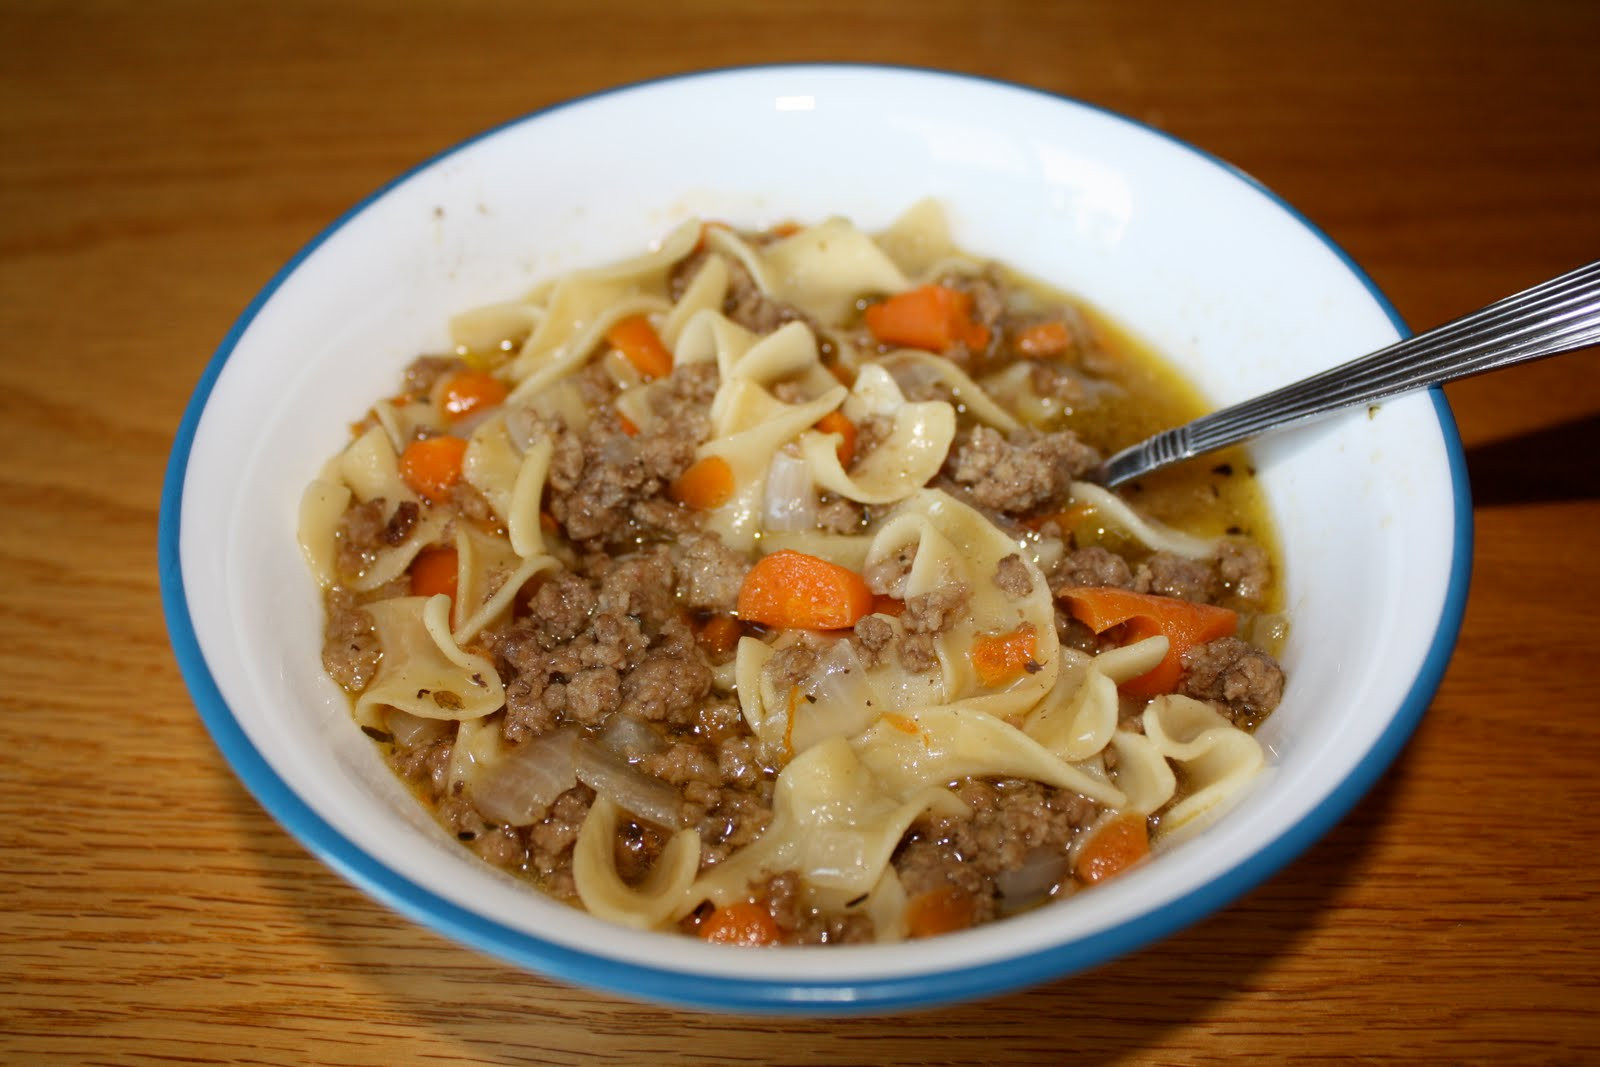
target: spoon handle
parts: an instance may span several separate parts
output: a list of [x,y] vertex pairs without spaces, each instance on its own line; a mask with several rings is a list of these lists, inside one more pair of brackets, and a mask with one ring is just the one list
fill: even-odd
[[1600,343],[1600,260],[1503,299],[1436,328],[1298,382],[1158,434],[1112,456],[1097,473],[1102,484],[1114,486],[1179,461],[1233,444],[1264,432],[1417,389]]

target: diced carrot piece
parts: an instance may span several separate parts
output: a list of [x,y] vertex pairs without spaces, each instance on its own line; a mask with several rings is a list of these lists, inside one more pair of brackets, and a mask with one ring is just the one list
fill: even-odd
[[442,593],[454,599],[457,594],[459,563],[458,551],[453,546],[424,548],[413,561],[410,568],[410,591],[413,596],[432,596]]
[[739,901],[717,908],[702,921],[698,929],[698,936],[706,942],[754,947],[773,945],[781,941],[781,931],[768,908],[751,901]]
[[1037,670],[1037,650],[1035,629],[1031,624],[1024,624],[1016,629],[1005,633],[980,635],[974,641],[969,655],[981,683],[988,687],[997,687],[1008,683],[1028,670],[1030,664]]
[[775,627],[829,630],[851,627],[873,608],[873,595],[860,575],[839,565],[807,554],[785,549],[763,557],[748,572],[739,594],[736,611],[739,618]]
[[720,456],[708,455],[694,462],[669,486],[669,493],[673,499],[689,507],[701,510],[710,510],[719,507],[732,497],[735,487],[733,472],[727,460]]
[[878,594],[873,597],[870,614],[884,614],[897,618],[905,612],[906,606],[903,601],[887,595]]
[[837,433],[843,438],[837,447],[837,453],[841,466],[847,469],[853,461],[858,433],[855,425],[849,418],[839,411],[831,411],[816,422],[816,429],[822,433]]
[[976,903],[969,894],[951,885],[945,885],[915,895],[907,903],[905,913],[908,937],[924,938],[957,931],[971,927],[976,919]]
[[434,399],[446,422],[456,421],[473,412],[494,407],[504,403],[509,393],[508,387],[501,380],[483,370],[467,370],[441,379],[435,388]]
[[646,379],[666,377],[673,370],[673,358],[646,316],[641,313],[620,319],[606,334],[606,341],[620,351]]
[[1111,587],[1079,587],[1064,590],[1058,595],[1067,602],[1068,612],[1098,634],[1123,623],[1128,645],[1158,634],[1168,637],[1169,651],[1162,661],[1148,673],[1123,683],[1119,689],[1129,696],[1144,699],[1175,691],[1182,674],[1181,655],[1195,647],[1235,633],[1238,623],[1238,613],[1225,608]]
[[942,353],[959,341],[976,351],[985,348],[989,340],[989,329],[973,319],[973,300],[970,293],[937,284],[929,284],[897,294],[866,309],[865,318],[869,330],[880,343],[909,346]]
[[467,442],[461,438],[444,435],[414,440],[406,447],[399,460],[399,471],[402,479],[408,487],[431,502],[437,502],[446,498],[452,486],[460,479]]
[[1071,349],[1073,341],[1072,334],[1064,321],[1053,320],[1026,326],[1017,332],[1013,339],[1013,346],[1020,354],[1032,358],[1045,358],[1058,357]]
[[743,634],[743,625],[732,616],[719,614],[709,619],[701,629],[699,635],[700,644],[712,655],[723,656],[733,652]]
[[880,717],[894,728],[902,732],[914,735],[920,733],[920,728],[914,720],[906,716],[892,712],[885,712]]
[[617,418],[622,432],[629,437],[634,437],[638,435],[640,431],[639,427],[630,419],[625,415],[618,413]]
[[1078,853],[1074,871],[1080,880],[1088,884],[1101,882],[1123,872],[1148,855],[1150,850],[1147,819],[1137,814],[1123,814],[1115,817],[1103,825]]

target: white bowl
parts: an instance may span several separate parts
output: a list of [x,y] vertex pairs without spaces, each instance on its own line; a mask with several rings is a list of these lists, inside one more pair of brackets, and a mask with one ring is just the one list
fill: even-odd
[[1439,684],[1462,618],[1470,560],[1470,509],[1461,447],[1442,393],[1414,395],[1259,443],[1255,454],[1284,545],[1291,636],[1282,658],[1290,680],[1282,705],[1260,731],[1272,770],[1224,819],[1110,886],[979,930],[903,945],[745,951],[619,928],[566,908],[480,862],[441,831],[387,770],[320,666],[320,601],[293,539],[300,491],[344,439],[348,418],[388,391],[412,355],[444,349],[450,313],[521,292],[536,279],[634,254],[693,213],[751,224],[843,214],[872,229],[925,195],[947,206],[958,242],[1088,298],[1176,362],[1221,406],[1394,341],[1405,328],[1381,294],[1335,245],[1274,194],[1205,153],[1110,112],[1024,88],[949,74],[873,67],[781,66],[693,75],[625,88],[558,106],[480,136],[401,177],[338,220],[283,269],[243,313],[206,370],[181,423],[167,474],[160,529],[160,565],[168,622],[180,665],[207,726],[245,784],[295,837],[354,883],[415,921],[539,973],[640,998],[729,1010],[825,1013],[921,1006],[986,995],[1081,970],[1170,933],[1236,898],[1301,852],[1345,813],[1393,760]]

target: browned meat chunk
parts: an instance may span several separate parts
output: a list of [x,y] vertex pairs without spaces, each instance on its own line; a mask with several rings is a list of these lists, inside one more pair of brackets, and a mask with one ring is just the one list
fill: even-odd
[[1217,586],[1215,569],[1209,560],[1196,560],[1164,552],[1156,552],[1135,569],[1132,587],[1139,592],[1172,597],[1200,603],[1214,602]]
[[890,623],[879,615],[874,614],[865,616],[856,623],[853,631],[859,656],[866,667],[875,667],[883,661],[884,652],[894,639],[894,628]]
[[1240,726],[1252,726],[1276,707],[1281,699],[1284,685],[1283,670],[1270,655],[1237,637],[1226,637],[1195,648],[1183,656],[1185,671],[1180,684],[1180,693],[1213,703]]
[[1019,554],[1013,553],[1000,560],[992,580],[996,586],[1013,598],[1020,598],[1026,596],[1033,591],[1033,581],[1026,565]]
[[901,594],[903,581],[910,572],[916,555],[915,543],[903,546],[893,554],[867,566],[863,577],[871,592],[881,595],[896,596]]
[[1100,546],[1091,546],[1066,553],[1052,571],[1050,585],[1055,592],[1074,587],[1108,587],[1127,588],[1133,584],[1132,571],[1124,558]]
[[865,511],[860,505],[846,498],[828,496],[820,502],[817,513],[817,524],[819,528],[833,533],[848,534],[861,532],[865,524]]
[[331,678],[349,692],[359,692],[365,689],[376,673],[381,657],[381,650],[371,616],[354,602],[351,596],[336,588],[328,599],[322,658],[323,666]]
[[797,944],[837,944],[867,942],[873,939],[875,932],[871,917],[863,912],[843,913],[820,913],[815,909],[805,907],[802,898],[802,884],[798,873],[790,871],[777,874],[769,879],[762,891],[768,907],[786,942]]
[[364,502],[354,502],[341,514],[335,533],[336,554],[335,565],[339,578],[345,582],[360,577],[377,557],[380,551],[391,544],[386,537],[390,530],[386,501],[381,497]]
[[676,570],[684,606],[692,610],[732,611],[736,604],[740,588],[751,565],[745,556],[726,547],[715,533],[692,533],[681,541],[681,553],[676,558]]
[[909,633],[938,635],[945,632],[961,617],[972,597],[972,588],[966,582],[950,581],[934,589],[908,598],[900,622]]
[[1066,498],[1071,482],[1098,464],[1099,454],[1070,431],[1043,433],[1025,430],[1014,432],[1009,439],[990,427],[977,426],[958,443],[946,468],[953,481],[967,488],[974,501],[984,507],[1007,514],[1022,514]]
[[1216,555],[1217,573],[1222,585],[1247,606],[1257,606],[1262,602],[1270,577],[1270,563],[1266,551],[1257,543],[1243,539],[1231,538],[1221,542]]
[[407,367],[404,373],[405,388],[408,395],[421,398],[428,396],[437,382],[445,376],[455,374],[467,369],[467,364],[457,357],[433,356],[424,355],[414,360]]

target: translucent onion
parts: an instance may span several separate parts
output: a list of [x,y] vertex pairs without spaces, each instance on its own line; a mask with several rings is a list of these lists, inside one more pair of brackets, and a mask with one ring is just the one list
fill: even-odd
[[449,425],[448,430],[449,434],[464,439],[470,439],[475,431],[483,424],[500,413],[499,406],[488,406],[471,412]]
[[574,433],[582,431],[591,419],[590,412],[576,384],[568,379],[550,385],[522,403],[509,406],[506,410],[506,428],[519,453],[525,453],[532,440],[543,432],[542,426],[550,426],[559,423]]
[[1068,857],[1064,852],[1050,848],[1040,847],[1029,851],[1018,868],[1000,872],[995,875],[995,885],[1001,899],[1000,904],[1002,912],[1011,913],[1041,902],[1068,876]]
[[565,728],[513,746],[504,746],[498,758],[475,769],[468,778],[467,790],[474,807],[488,819],[516,826],[530,825],[542,819],[555,799],[576,785],[575,750],[577,730]]
[[408,750],[418,749],[444,737],[449,733],[449,725],[447,721],[416,716],[395,707],[389,711],[386,718],[386,726],[398,747]]
[[797,702],[792,740],[796,753],[833,736],[852,736],[871,726],[888,707],[885,700],[870,681],[853,643],[847,640],[838,640],[820,658],[816,673],[802,686],[805,698]]
[[816,529],[818,500],[809,465],[803,459],[778,451],[773,456],[768,469],[764,496],[763,529],[774,532],[792,532]]
[[632,766],[625,759],[590,741],[580,739],[574,747],[576,777],[632,816],[674,831],[686,826],[682,811],[682,797],[675,787]]
[[631,715],[616,713],[609,718],[598,739],[599,746],[628,760],[633,760],[661,751],[665,746],[665,740],[647,723]]

